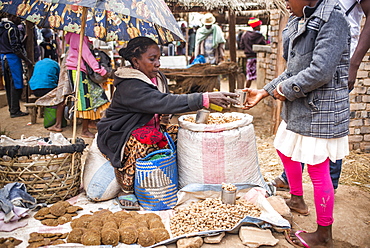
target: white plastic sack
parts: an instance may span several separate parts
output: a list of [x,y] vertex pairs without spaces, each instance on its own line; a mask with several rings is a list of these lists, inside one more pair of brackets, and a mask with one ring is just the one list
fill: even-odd
[[253,117],[247,114],[234,112],[230,113],[211,113],[211,116],[232,116],[241,119],[230,123],[206,125],[207,124],[198,124],[183,120],[190,116],[196,117],[193,115],[184,115],[179,118],[180,129],[179,129],[177,142],[178,156],[179,184],[180,188],[192,183],[205,184],[240,183],[246,183],[251,185],[260,186],[270,192],[269,188],[264,180],[259,168],[255,138],[254,128],[252,124]]
[[117,182],[115,176],[114,169],[110,162],[104,157],[100,151],[97,146],[96,137],[92,143],[87,155],[86,160],[84,167],[83,178],[83,186],[86,192],[87,197],[93,201],[103,201],[115,198],[120,191],[120,187]]

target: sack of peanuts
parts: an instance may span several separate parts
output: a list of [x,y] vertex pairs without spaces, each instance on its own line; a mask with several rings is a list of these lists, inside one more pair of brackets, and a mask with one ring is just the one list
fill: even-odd
[[178,161],[179,183],[180,188],[192,183],[207,184],[236,183],[245,183],[265,188],[270,193],[270,189],[264,180],[259,168],[258,161],[254,129],[252,122],[253,116],[242,113],[233,112],[231,113],[211,113],[206,124],[199,124],[195,123],[195,114],[184,115],[179,118],[179,126],[177,146],[178,152]]

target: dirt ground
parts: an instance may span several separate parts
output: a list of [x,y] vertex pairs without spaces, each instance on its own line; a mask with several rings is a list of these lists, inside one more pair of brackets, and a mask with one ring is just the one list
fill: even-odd
[[[335,221],[333,227],[334,247],[342,248],[361,247],[361,248],[370,247],[370,158],[370,154],[359,153],[351,150],[351,154],[344,160],[343,169],[340,185],[336,194],[334,215]],[[273,135],[271,135],[271,108],[265,105],[261,104],[251,110],[244,112],[253,116],[258,150],[258,158],[262,174],[266,181],[270,181],[281,173],[282,167],[273,147]],[[23,135],[27,137],[33,135],[46,137],[50,134],[43,126],[43,118],[38,118],[36,124],[30,125],[30,116],[22,117],[11,119],[7,107],[0,108],[0,133],[13,138],[19,138]],[[304,182],[305,198],[311,210],[310,216],[303,216],[294,214],[294,227],[312,232],[316,229],[312,187],[306,171],[304,177]],[[202,248],[219,247],[229,248],[246,247],[240,243],[238,235],[234,235],[228,234],[219,245],[204,244]],[[276,247],[292,247],[284,238],[283,234],[274,233],[275,237],[280,240]],[[63,131],[64,137],[72,138],[72,128],[70,124]],[[288,199],[290,194],[286,193],[279,192],[277,193]],[[77,125],[77,136],[79,136],[81,126]],[[85,139],[86,143],[91,143],[93,139]],[[239,111],[236,109],[226,109],[226,111]],[[175,248],[175,245],[170,245],[169,248]]]

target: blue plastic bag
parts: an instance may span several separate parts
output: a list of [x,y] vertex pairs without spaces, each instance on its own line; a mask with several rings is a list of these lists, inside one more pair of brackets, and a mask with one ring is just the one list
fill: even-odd
[[195,64],[199,64],[206,63],[205,57],[202,55],[197,55],[197,57],[195,57],[191,64],[188,66],[188,68]]

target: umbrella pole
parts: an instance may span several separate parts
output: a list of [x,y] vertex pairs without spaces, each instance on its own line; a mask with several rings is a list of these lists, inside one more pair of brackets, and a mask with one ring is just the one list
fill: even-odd
[[75,90],[75,106],[74,110],[73,127],[73,132],[72,143],[74,144],[76,139],[77,119],[77,109],[79,94],[79,84],[81,71],[82,53],[83,43],[85,30],[87,11],[87,7],[83,7],[82,16],[80,35],[79,48],[78,60],[76,73]]

